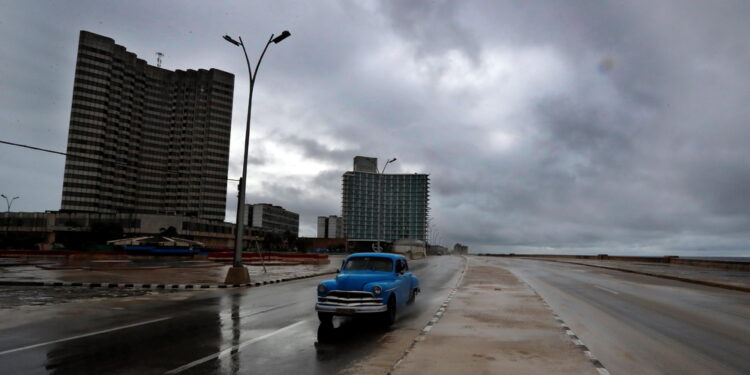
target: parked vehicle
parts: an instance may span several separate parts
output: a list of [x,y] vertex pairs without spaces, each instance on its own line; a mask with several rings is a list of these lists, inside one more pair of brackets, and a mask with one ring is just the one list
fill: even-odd
[[386,326],[395,322],[397,310],[415,301],[416,296],[420,291],[418,278],[410,272],[406,258],[402,255],[383,253],[358,253],[349,256],[345,259],[339,272],[335,279],[325,281],[318,285],[316,310],[322,323],[330,323],[334,315],[352,316],[357,315],[378,314]]

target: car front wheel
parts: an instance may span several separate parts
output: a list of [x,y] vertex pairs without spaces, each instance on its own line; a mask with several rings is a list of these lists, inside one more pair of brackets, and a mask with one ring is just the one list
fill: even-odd
[[392,295],[388,301],[387,307],[387,311],[383,312],[382,318],[384,326],[389,326],[393,324],[396,319],[396,303],[395,299]]
[[320,312],[318,312],[318,316],[321,323],[327,324],[331,324],[332,323],[333,315],[332,313]]
[[417,291],[416,293],[416,289],[412,289],[408,300],[407,303],[408,304],[412,304],[415,302]]

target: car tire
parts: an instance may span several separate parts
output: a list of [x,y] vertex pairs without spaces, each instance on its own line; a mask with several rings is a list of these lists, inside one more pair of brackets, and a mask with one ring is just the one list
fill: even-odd
[[415,302],[416,296],[416,289],[412,289],[410,293],[409,300],[408,298],[407,304],[411,305],[412,304]]
[[318,317],[321,323],[326,324],[330,324],[332,323],[333,315],[332,313],[320,312],[318,312]]
[[397,311],[395,297],[391,296],[388,301],[387,307],[387,311],[383,312],[382,318],[383,324],[386,328],[395,322],[396,318],[396,313]]

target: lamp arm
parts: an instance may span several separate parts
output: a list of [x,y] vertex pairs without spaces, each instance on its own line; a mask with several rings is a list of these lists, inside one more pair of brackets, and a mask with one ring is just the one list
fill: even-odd
[[254,84],[261,62],[266,52],[268,47],[272,41],[274,37],[274,34],[271,34],[271,35],[261,54],[257,63],[256,66],[254,74],[251,75],[251,79],[253,83]]

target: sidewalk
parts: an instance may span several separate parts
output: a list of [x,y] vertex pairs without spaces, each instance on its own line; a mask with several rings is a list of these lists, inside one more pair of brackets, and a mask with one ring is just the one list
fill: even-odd
[[583,265],[612,269],[658,277],[695,283],[705,285],[750,292],[750,272],[737,270],[725,270],[695,266],[677,264],[628,261],[600,260],[557,258],[544,259],[540,258],[527,258],[529,259],[555,261],[559,262]]
[[[0,282],[19,281],[32,281],[76,283],[121,283],[144,284],[203,284],[214,285],[223,284],[229,265],[225,263],[209,262],[185,262],[183,267],[177,264],[170,267],[152,268],[114,269],[45,269],[32,265],[28,265],[9,267],[0,267]],[[304,264],[296,265],[266,266],[267,272],[263,272],[263,266],[247,265],[253,283],[259,282],[305,276],[328,272],[333,272],[340,266],[343,256],[334,255],[330,257],[330,263],[322,265]]]
[[442,316],[395,367],[392,374],[500,374],[593,374],[602,373],[583,352],[582,344],[577,345],[564,331],[553,313],[537,294],[508,271],[483,259],[468,257],[469,267],[462,283]]

